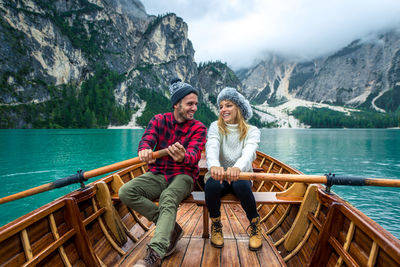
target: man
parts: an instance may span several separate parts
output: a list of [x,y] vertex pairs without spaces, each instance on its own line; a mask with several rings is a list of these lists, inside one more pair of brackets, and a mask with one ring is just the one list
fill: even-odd
[[[121,201],[141,214],[151,221],[155,222],[156,226],[155,234],[148,245],[146,256],[133,266],[160,266],[162,258],[171,255],[176,247],[178,241],[183,235],[182,229],[176,221],[177,209],[181,201],[191,193],[194,184],[194,180],[198,178],[199,172],[198,162],[206,140],[206,127],[200,122],[194,119],[194,115],[197,110],[198,100],[198,91],[190,85],[174,78],[169,88],[173,108],[173,112],[155,115],[151,120],[143,135],[138,148],[138,155],[141,160],[148,163],[149,168],[148,172],[128,182],[119,189],[119,196]],[[152,150],[168,148],[168,156],[156,160],[152,160]],[[159,198],[159,206],[155,205],[152,200]]]

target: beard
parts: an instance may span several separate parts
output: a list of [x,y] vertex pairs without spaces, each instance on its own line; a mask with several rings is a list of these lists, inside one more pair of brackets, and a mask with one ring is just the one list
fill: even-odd
[[178,117],[183,120],[185,121],[188,120],[192,120],[194,118],[194,114],[189,114],[189,112],[185,110],[182,106],[182,104],[179,104],[178,107],[177,114],[178,112]]

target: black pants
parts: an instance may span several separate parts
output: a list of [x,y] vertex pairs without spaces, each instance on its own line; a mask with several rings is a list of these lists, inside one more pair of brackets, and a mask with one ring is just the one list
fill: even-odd
[[221,184],[217,181],[210,177],[205,184],[205,195],[206,205],[210,214],[210,218],[215,218],[221,216],[220,209],[221,203],[220,198],[226,194],[231,192],[238,197],[249,221],[250,221],[254,218],[259,216],[258,214],[254,196],[252,192],[252,186],[251,181],[245,180],[232,181],[230,185],[226,180]]

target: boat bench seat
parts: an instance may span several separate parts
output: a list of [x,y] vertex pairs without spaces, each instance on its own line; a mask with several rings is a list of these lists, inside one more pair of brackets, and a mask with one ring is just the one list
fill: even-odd
[[[275,192],[253,192],[255,198],[256,204],[296,204],[300,205],[302,203],[303,197],[296,197],[280,196]],[[187,198],[182,201],[182,203],[194,203],[198,205],[203,207],[203,231],[202,238],[209,238],[209,216],[205,201],[205,193],[202,191],[193,191]],[[221,204],[240,204],[239,199],[235,195],[231,194],[227,194],[221,198]]]

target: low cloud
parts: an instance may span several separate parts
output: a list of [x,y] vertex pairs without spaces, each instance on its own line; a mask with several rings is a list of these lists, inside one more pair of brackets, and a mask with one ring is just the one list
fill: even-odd
[[373,33],[391,28],[400,28],[400,0],[338,0],[332,1],[310,0],[287,0],[283,1],[269,0],[236,0],[228,1],[208,0],[200,1],[178,0],[163,1],[159,0],[147,0],[143,2],[148,14],[158,15],[172,12],[183,18],[189,28],[189,37],[196,51],[195,58],[197,62],[212,61],[219,60],[227,63],[233,68],[247,67],[267,52],[273,52],[288,56],[300,58],[311,58],[332,52],[342,48],[357,38],[362,38]]

